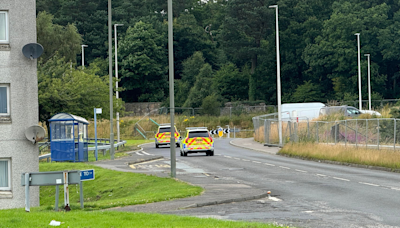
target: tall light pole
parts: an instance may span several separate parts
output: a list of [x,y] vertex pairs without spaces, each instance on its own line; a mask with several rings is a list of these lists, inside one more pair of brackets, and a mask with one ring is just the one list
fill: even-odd
[[371,112],[371,91],[370,76],[370,54],[366,54],[363,56],[367,56],[368,66],[368,91],[369,105],[369,109]]
[[84,69],[84,48],[89,46],[87,45],[81,45],[82,51],[82,69]]
[[281,88],[280,69],[280,63],[279,44],[279,35],[278,16],[278,5],[272,5],[268,7],[271,8],[275,8],[276,10],[276,46],[277,66],[277,93],[278,113],[278,128],[279,142],[279,146],[282,146],[282,123],[281,104]]
[[171,166],[171,177],[176,177],[176,158],[175,145],[175,141],[174,112],[174,70],[173,47],[173,19],[172,0],[168,0],[168,46],[169,68],[169,79],[170,101],[170,118],[171,126],[170,130],[171,134],[170,141],[170,146]]
[[111,4],[111,0],[108,0],[108,49],[109,69],[109,91],[110,111],[110,152],[111,160],[114,160],[114,142],[113,123],[113,85],[112,87],[113,82],[112,77],[112,17]]
[[354,33],[356,34],[353,34],[357,36],[358,52],[358,73],[359,89],[359,110],[362,110],[362,101],[361,84],[361,71],[360,54],[360,33]]
[[[116,83],[116,96],[117,100],[119,99],[118,82],[118,70],[117,49],[117,26],[123,26],[123,24],[114,24],[114,32],[115,50],[115,65]],[[120,142],[120,129],[119,116],[119,112],[116,112],[117,130],[117,142]]]

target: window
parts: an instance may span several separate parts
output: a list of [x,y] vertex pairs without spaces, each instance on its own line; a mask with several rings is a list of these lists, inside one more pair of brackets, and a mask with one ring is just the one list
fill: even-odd
[[10,173],[11,160],[9,159],[0,159],[0,191],[3,190],[11,190],[11,171]]
[[0,11],[0,43],[7,43],[9,42],[9,38],[8,17],[8,12],[6,11]]
[[10,103],[9,98],[10,100],[9,91],[9,85],[4,84],[0,84],[0,116],[9,116],[10,114]]

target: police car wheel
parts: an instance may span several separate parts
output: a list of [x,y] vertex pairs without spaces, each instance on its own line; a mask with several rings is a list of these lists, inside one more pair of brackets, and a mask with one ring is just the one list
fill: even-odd
[[180,147],[180,144],[178,143],[175,144],[177,145],[175,146]]
[[185,152],[183,152],[183,156],[187,156],[187,153]]
[[159,148],[159,146],[160,145],[156,144],[156,148]]
[[181,150],[180,152],[180,156],[183,156],[183,154]]

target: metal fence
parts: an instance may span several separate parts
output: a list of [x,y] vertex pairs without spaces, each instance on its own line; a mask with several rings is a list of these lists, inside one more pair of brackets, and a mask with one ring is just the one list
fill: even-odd
[[[290,142],[311,142],[337,144],[379,149],[400,149],[399,141],[400,131],[400,119],[389,119],[382,118],[378,119],[353,119],[325,122],[327,121],[311,121],[304,119],[300,121],[288,119],[282,120],[282,126],[283,144]],[[265,116],[254,117],[253,121],[255,132],[255,139],[268,145],[279,145],[278,132],[278,120],[273,115]]]
[[[263,105],[255,106],[237,105],[239,106],[229,107],[224,107],[220,108],[218,107],[215,113],[219,113],[220,116],[229,116],[245,114],[254,113],[272,113],[277,111],[277,106],[275,105]],[[175,107],[175,113],[178,114],[184,114],[192,116],[205,114],[202,108],[180,107]],[[169,107],[160,107],[157,112],[153,112],[153,115],[169,114]]]

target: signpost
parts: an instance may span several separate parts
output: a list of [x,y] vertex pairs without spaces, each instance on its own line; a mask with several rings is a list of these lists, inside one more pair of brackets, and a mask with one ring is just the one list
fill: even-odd
[[58,211],[59,195],[59,186],[62,185],[64,186],[64,207],[69,205],[69,184],[80,184],[80,200],[81,208],[83,208],[83,185],[82,181],[95,180],[95,172],[92,168],[92,170],[86,170],[80,171],[76,170],[72,171],[65,170],[67,171],[42,172],[26,173],[22,173],[21,178],[21,185],[25,187],[25,209],[28,213],[30,210],[29,186],[48,186],[55,185],[56,187],[55,206],[55,210]]
[[96,161],[98,160],[98,156],[97,143],[97,115],[95,114],[102,114],[102,108],[94,108],[94,123],[95,131],[94,129],[95,133],[95,153]]

